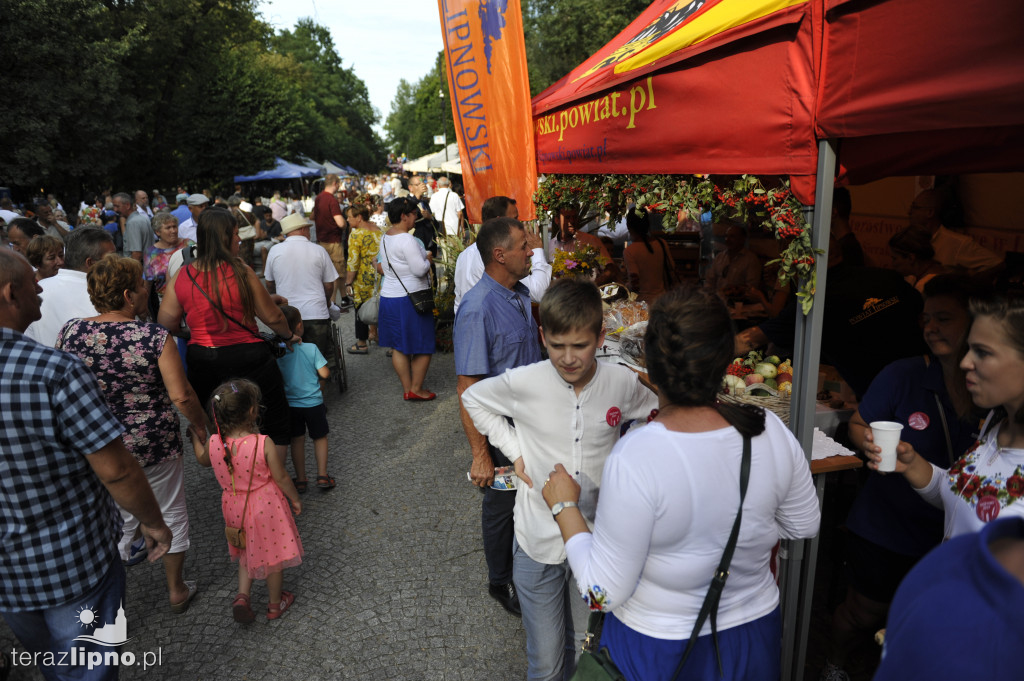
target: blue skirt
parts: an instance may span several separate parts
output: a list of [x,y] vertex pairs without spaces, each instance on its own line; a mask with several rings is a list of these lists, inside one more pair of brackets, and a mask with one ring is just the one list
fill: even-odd
[[381,296],[378,313],[378,342],[380,346],[392,348],[405,355],[432,354],[436,351],[435,332],[434,314],[419,314],[408,296],[394,298]]
[[[713,640],[710,634],[700,637],[678,678],[683,680],[768,681],[778,681],[781,673],[781,616],[779,607],[764,617],[739,626],[718,631],[719,647],[725,677],[720,676]],[[607,648],[614,663],[629,681],[666,681],[671,679],[689,640],[670,640],[654,638],[640,633],[623,624],[612,612],[605,617],[600,645]]]

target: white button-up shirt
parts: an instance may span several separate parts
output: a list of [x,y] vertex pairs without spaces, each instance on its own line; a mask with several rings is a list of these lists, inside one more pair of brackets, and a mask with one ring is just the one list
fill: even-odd
[[[503,374],[476,383],[463,393],[462,401],[477,428],[512,461],[523,457],[526,475],[535,483],[533,489],[521,482],[516,492],[514,516],[516,540],[530,558],[541,563],[558,564],[567,559],[559,528],[542,496],[543,480],[560,462],[581,486],[579,507],[588,525],[592,529],[605,460],[618,440],[622,423],[633,419],[646,418],[657,405],[657,396],[642,384],[635,373],[626,367],[598,362],[596,373],[577,396],[573,386],[562,379],[550,360],[508,370]],[[505,417],[511,417],[515,423],[514,428]]]
[[98,316],[88,294],[86,273],[76,270],[60,269],[55,276],[44,279],[38,282],[42,290],[41,318],[28,327],[25,334],[38,342],[52,347],[56,345],[58,334],[65,324],[71,319]]
[[269,282],[274,282],[278,294],[288,299],[289,304],[298,310],[303,320],[324,320],[329,318],[328,305],[323,285],[335,281],[339,278],[328,253],[321,245],[311,243],[305,236],[292,235],[270,250],[264,270],[264,278]]

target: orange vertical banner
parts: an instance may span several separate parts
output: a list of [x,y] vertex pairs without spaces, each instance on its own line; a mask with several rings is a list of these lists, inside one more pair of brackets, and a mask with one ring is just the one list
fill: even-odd
[[537,178],[532,113],[521,10],[519,0],[438,0],[445,46],[445,60],[466,195],[465,201],[470,221],[479,223],[482,203],[491,196],[501,195],[516,199],[521,220],[534,220],[535,212],[532,200]]

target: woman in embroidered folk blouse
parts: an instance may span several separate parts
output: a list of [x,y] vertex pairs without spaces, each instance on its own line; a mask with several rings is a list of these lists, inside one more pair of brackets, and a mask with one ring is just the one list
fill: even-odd
[[[721,559],[740,505],[740,473],[744,435],[751,437],[751,466],[739,537],[717,613],[718,645],[712,643],[710,622],[706,622],[679,679],[779,679],[781,627],[778,589],[769,569],[770,552],[779,538],[795,539],[815,536],[821,519],[806,457],[795,438],[775,414],[715,400],[733,351],[731,324],[725,305],[709,292],[676,289],[662,296],[653,306],[645,339],[649,377],[659,392],[659,411],[654,421],[625,435],[606,461],[592,536],[577,508],[567,507],[556,515],[573,573],[591,609],[608,611],[600,641],[627,680],[658,681],[671,679],[691,636],[712,575]],[[547,505],[578,500],[580,488],[559,463],[542,488]]]
[[[968,337],[968,350],[960,365],[966,374],[967,389],[977,407],[991,410],[982,427],[980,440],[948,470],[927,461],[907,442],[901,442],[897,449],[898,459],[896,468],[924,498],[945,510],[945,538],[978,531],[989,521],[1009,515],[1024,515],[1024,503],[1018,503],[1024,495],[1024,298],[999,296],[986,300],[971,300],[971,309],[974,319]],[[872,445],[868,448],[869,466],[876,469],[880,458],[878,447]]]

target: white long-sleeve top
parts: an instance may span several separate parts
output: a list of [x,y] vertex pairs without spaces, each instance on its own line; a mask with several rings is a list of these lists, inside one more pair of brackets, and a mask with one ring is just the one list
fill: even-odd
[[[457,313],[462,298],[481,278],[485,269],[476,241],[467,247],[457,258],[454,277],[455,287],[455,296],[454,309]],[[547,261],[542,248],[532,250],[531,259],[532,264],[530,274],[520,281],[530,290],[531,301],[539,303],[550,284],[552,271],[552,267]]]
[[429,288],[429,279],[427,275],[430,269],[430,262],[427,258],[425,249],[420,241],[407,232],[393,235],[383,235],[381,247],[381,259],[384,275],[381,287],[381,296],[390,298],[407,296],[406,289],[410,292]]
[[1024,503],[1019,501],[1021,481],[1024,476],[1024,450],[1009,448],[1001,448],[998,443],[998,435],[1002,422],[990,427],[996,413],[990,412],[981,428],[982,436],[950,469],[944,469],[932,463],[932,476],[927,486],[916,490],[925,500],[944,510],[944,536],[948,538],[979,531],[990,521],[1010,515],[1024,515]]
[[[715,569],[719,564],[738,509],[742,438],[733,427],[700,433],[672,432],[656,421],[623,437],[606,461],[594,532],[574,535],[566,544],[568,559],[586,601],[611,611],[630,628],[654,638],[679,640],[689,638]],[[810,538],[818,532],[820,513],[807,461],[796,438],[772,412],[766,412],[766,431],[752,439],[752,464],[739,537],[717,616],[719,630],[738,626],[769,614],[779,603],[778,589],[769,569],[770,552],[778,539]],[[706,622],[701,634],[710,633],[710,622]]]
[[[598,362],[595,374],[577,396],[573,386],[563,381],[550,361],[544,361],[509,370],[502,374],[476,383],[463,393],[462,401],[477,428],[513,462],[522,457],[526,474],[534,483],[534,489],[522,484],[517,487],[514,514],[516,540],[530,558],[540,563],[559,564],[567,557],[559,529],[542,496],[541,489],[544,478],[560,462],[581,486],[580,509],[589,524],[594,520],[605,461],[619,437],[621,423],[632,419],[646,418],[657,403],[656,395],[640,383],[636,374],[626,367]],[[514,428],[505,417],[511,417],[516,424]]]

